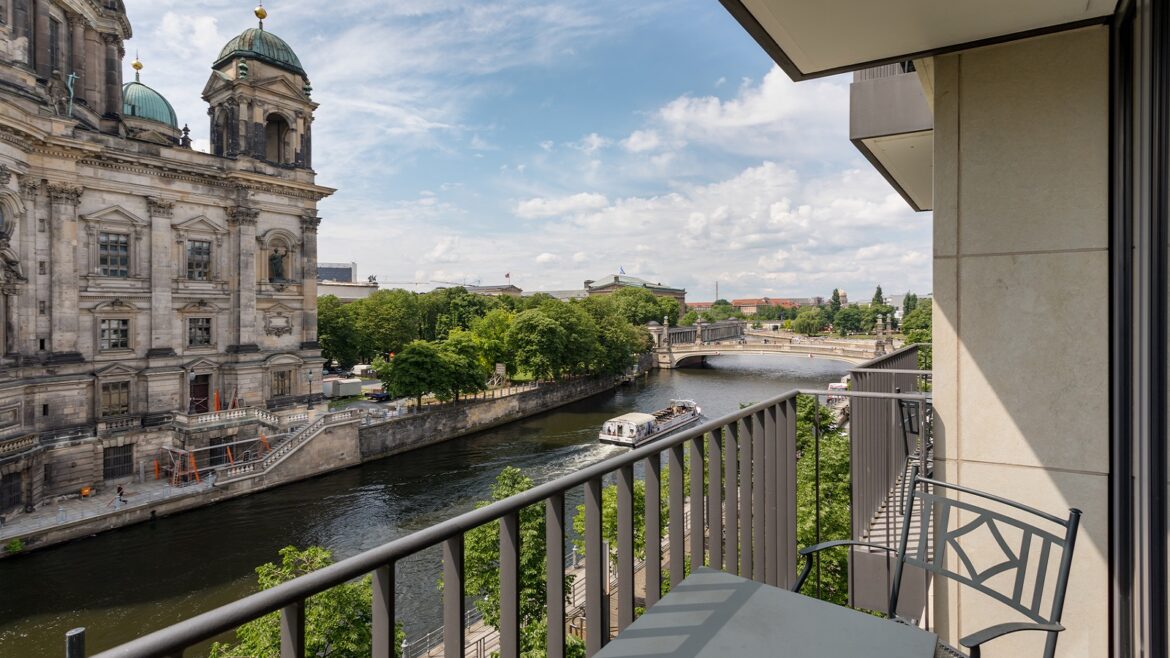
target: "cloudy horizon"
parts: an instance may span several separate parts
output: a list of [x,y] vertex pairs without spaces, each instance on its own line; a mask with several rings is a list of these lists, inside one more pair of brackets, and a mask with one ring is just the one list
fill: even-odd
[[[443,0],[407,0],[388,5],[370,0],[269,1],[265,27],[291,44],[309,74],[316,103],[313,158],[318,183],[339,190],[320,204],[320,261],[356,261],[361,275],[376,275],[383,284],[426,290],[437,281],[500,284],[506,272],[524,290],[566,290],[617,272],[687,289],[690,300],[712,300],[716,280],[723,298],[827,296],[835,286],[864,301],[879,283],[887,293],[930,292],[930,213],[914,213],[848,141],[848,77],[791,83],[715,0],[629,3],[612,0],[495,0],[472,4]],[[256,21],[247,7],[230,0],[126,0],[135,37],[127,42],[126,77],[135,52],[143,59],[142,81],[164,94],[204,151],[209,127],[201,91],[221,46]]]

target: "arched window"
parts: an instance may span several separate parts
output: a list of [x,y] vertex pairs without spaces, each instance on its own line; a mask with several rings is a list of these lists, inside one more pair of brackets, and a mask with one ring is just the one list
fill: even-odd
[[285,163],[289,161],[289,147],[288,143],[289,127],[288,122],[279,114],[270,114],[266,119],[265,135],[266,139],[266,159],[271,162],[278,163]]
[[9,225],[8,224],[6,211],[3,205],[0,205],[0,239],[8,237],[10,233]]

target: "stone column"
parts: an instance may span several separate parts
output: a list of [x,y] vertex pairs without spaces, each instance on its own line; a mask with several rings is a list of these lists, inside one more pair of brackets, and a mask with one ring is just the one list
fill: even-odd
[[50,12],[50,0],[37,0],[35,7],[35,19],[34,23],[35,37],[35,65],[34,69],[40,78],[49,79],[52,71],[52,66],[50,62],[49,32]]
[[[27,271],[30,283],[24,287],[19,301],[17,338],[22,344],[17,348],[21,353],[32,355],[38,350],[37,337],[37,303],[39,282],[37,278],[38,273],[30,258],[30,265]],[[20,254],[36,254],[36,237],[38,229],[37,204],[40,188],[39,183],[25,176],[21,181],[20,189],[24,207],[21,230],[23,243]]]
[[303,284],[303,333],[301,349],[319,349],[317,334],[317,232],[321,219],[314,214],[306,214],[301,217],[302,234]]
[[151,301],[151,339],[148,356],[175,356],[174,343],[174,314],[172,300],[172,283],[175,276],[174,265],[171,220],[173,213],[174,201],[153,197],[147,197],[147,206],[151,223],[150,257]]
[[78,237],[77,209],[83,189],[65,184],[49,184],[47,189],[50,201],[51,251],[51,341],[54,360],[69,361],[82,360],[78,348],[79,281],[76,265]]
[[83,98],[90,109],[100,114],[104,111],[104,97],[106,64],[102,37],[95,29],[85,29],[85,59],[87,63],[87,69],[85,77]]
[[227,348],[232,353],[254,352],[259,350],[256,340],[256,319],[257,315],[256,298],[257,279],[256,268],[256,227],[259,210],[242,206],[232,206],[227,211],[229,225],[233,227],[236,239],[234,247],[236,259],[234,277],[233,312],[235,343]]
[[68,19],[72,34],[71,57],[71,71],[61,71],[66,81],[70,72],[74,73],[78,76],[74,81],[74,101],[86,100],[86,26],[82,16],[75,13],[68,13]]
[[122,99],[120,83],[121,71],[119,54],[121,47],[121,40],[116,34],[101,34],[104,43],[105,81],[104,102],[103,113],[109,115],[117,115],[122,113]]

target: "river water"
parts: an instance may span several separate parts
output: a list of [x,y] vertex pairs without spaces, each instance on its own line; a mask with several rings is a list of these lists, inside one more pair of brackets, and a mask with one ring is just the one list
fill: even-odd
[[[493,481],[501,469],[512,464],[540,483],[627,450],[595,441],[599,426],[607,419],[631,411],[660,409],[672,398],[696,399],[709,419],[736,411],[742,403],[759,402],[796,387],[824,387],[844,374],[848,365],[839,362],[777,355],[713,357],[708,368],[654,371],[642,382],[489,431],[201,509],[0,561],[0,658],[62,655],[66,629],[87,626],[87,651],[102,650],[255,591],[255,566],[275,559],[281,546],[323,545],[341,559],[472,509],[477,501],[488,498]],[[427,631],[440,624],[440,598],[436,584],[441,559],[437,547],[399,564],[398,604],[409,635]]]

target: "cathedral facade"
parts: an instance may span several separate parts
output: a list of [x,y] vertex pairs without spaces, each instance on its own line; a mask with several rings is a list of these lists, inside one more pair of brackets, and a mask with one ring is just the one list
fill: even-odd
[[176,430],[175,418],[235,407],[292,408],[310,401],[322,362],[316,334],[316,203],[334,190],[317,185],[311,168],[313,103],[308,78],[292,48],[262,26],[244,31],[223,47],[204,89],[211,134],[210,154],[194,150],[170,103],[142,81],[137,60],[134,81],[123,81],[124,42],[132,33],[122,0],[6,0],[0,10],[0,514],[131,478],[151,469],[160,446],[215,441],[207,432],[195,437]]

